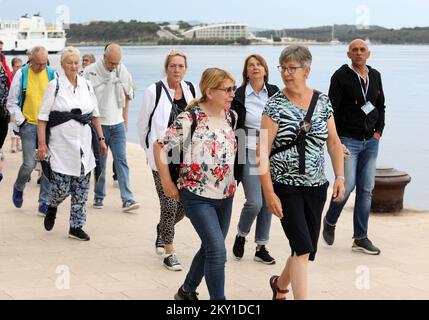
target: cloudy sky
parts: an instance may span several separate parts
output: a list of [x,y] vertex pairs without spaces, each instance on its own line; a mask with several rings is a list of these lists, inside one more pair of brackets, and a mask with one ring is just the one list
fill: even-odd
[[83,22],[95,20],[115,21],[121,19],[127,21],[133,19],[141,21],[170,21],[183,20],[188,21],[195,20],[203,22],[242,22],[247,23],[253,28],[272,28],[276,29],[341,24],[377,25],[392,28],[423,26],[429,26],[429,1],[425,0],[316,0],[266,0],[262,1],[242,0],[165,0],[159,1],[145,0],[141,1],[129,0],[112,1],[66,0],[45,0],[41,1],[27,0],[0,0],[0,20],[15,19],[26,13],[32,14],[39,12],[45,17],[48,22],[55,22],[69,17],[71,22]]

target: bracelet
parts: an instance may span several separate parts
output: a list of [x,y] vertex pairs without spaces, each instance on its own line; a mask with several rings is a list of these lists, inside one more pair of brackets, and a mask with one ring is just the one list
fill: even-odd
[[101,141],[105,141],[105,138],[103,137],[99,137],[98,140]]
[[343,176],[336,176],[335,179],[338,180],[345,180],[345,177]]

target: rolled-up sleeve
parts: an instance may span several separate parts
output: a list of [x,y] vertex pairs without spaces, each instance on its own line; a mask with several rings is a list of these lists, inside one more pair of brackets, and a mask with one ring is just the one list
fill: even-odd
[[20,92],[22,77],[22,71],[16,73],[11,84],[7,101],[7,108],[11,115],[13,115],[15,120],[15,124],[19,126],[20,125],[25,121],[25,118],[22,113],[21,109],[19,105],[19,100]]
[[146,137],[148,133],[149,129],[149,124],[150,116],[154,109],[155,105],[155,96],[149,87],[143,94],[143,100],[139,115],[138,122],[138,129],[140,141],[141,146],[145,149],[147,149],[146,142]]
[[183,144],[183,127],[184,123],[187,123],[187,127],[191,128],[190,127],[191,122],[189,119],[190,115],[189,112],[184,112],[179,114],[172,125],[168,128],[164,136],[156,141],[163,146],[163,151],[167,153],[179,145]]

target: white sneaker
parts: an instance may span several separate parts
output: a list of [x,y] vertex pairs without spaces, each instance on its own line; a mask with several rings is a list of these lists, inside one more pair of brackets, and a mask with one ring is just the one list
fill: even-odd
[[118,180],[113,180],[113,187],[118,188],[119,188],[119,185]]

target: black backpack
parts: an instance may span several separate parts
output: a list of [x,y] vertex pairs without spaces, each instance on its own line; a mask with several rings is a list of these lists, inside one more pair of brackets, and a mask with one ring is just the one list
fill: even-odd
[[[149,133],[151,132],[152,120],[155,112],[158,106],[161,95],[163,88],[165,89],[167,96],[172,104],[173,104],[173,102],[169,94],[162,81],[158,81],[157,83],[156,81],[156,94],[155,105],[153,110],[149,118],[149,122],[148,124],[149,128],[145,139],[146,148],[149,148]],[[192,83],[190,82],[186,81],[184,82],[188,85],[194,99],[196,96],[196,92],[194,87]]]

